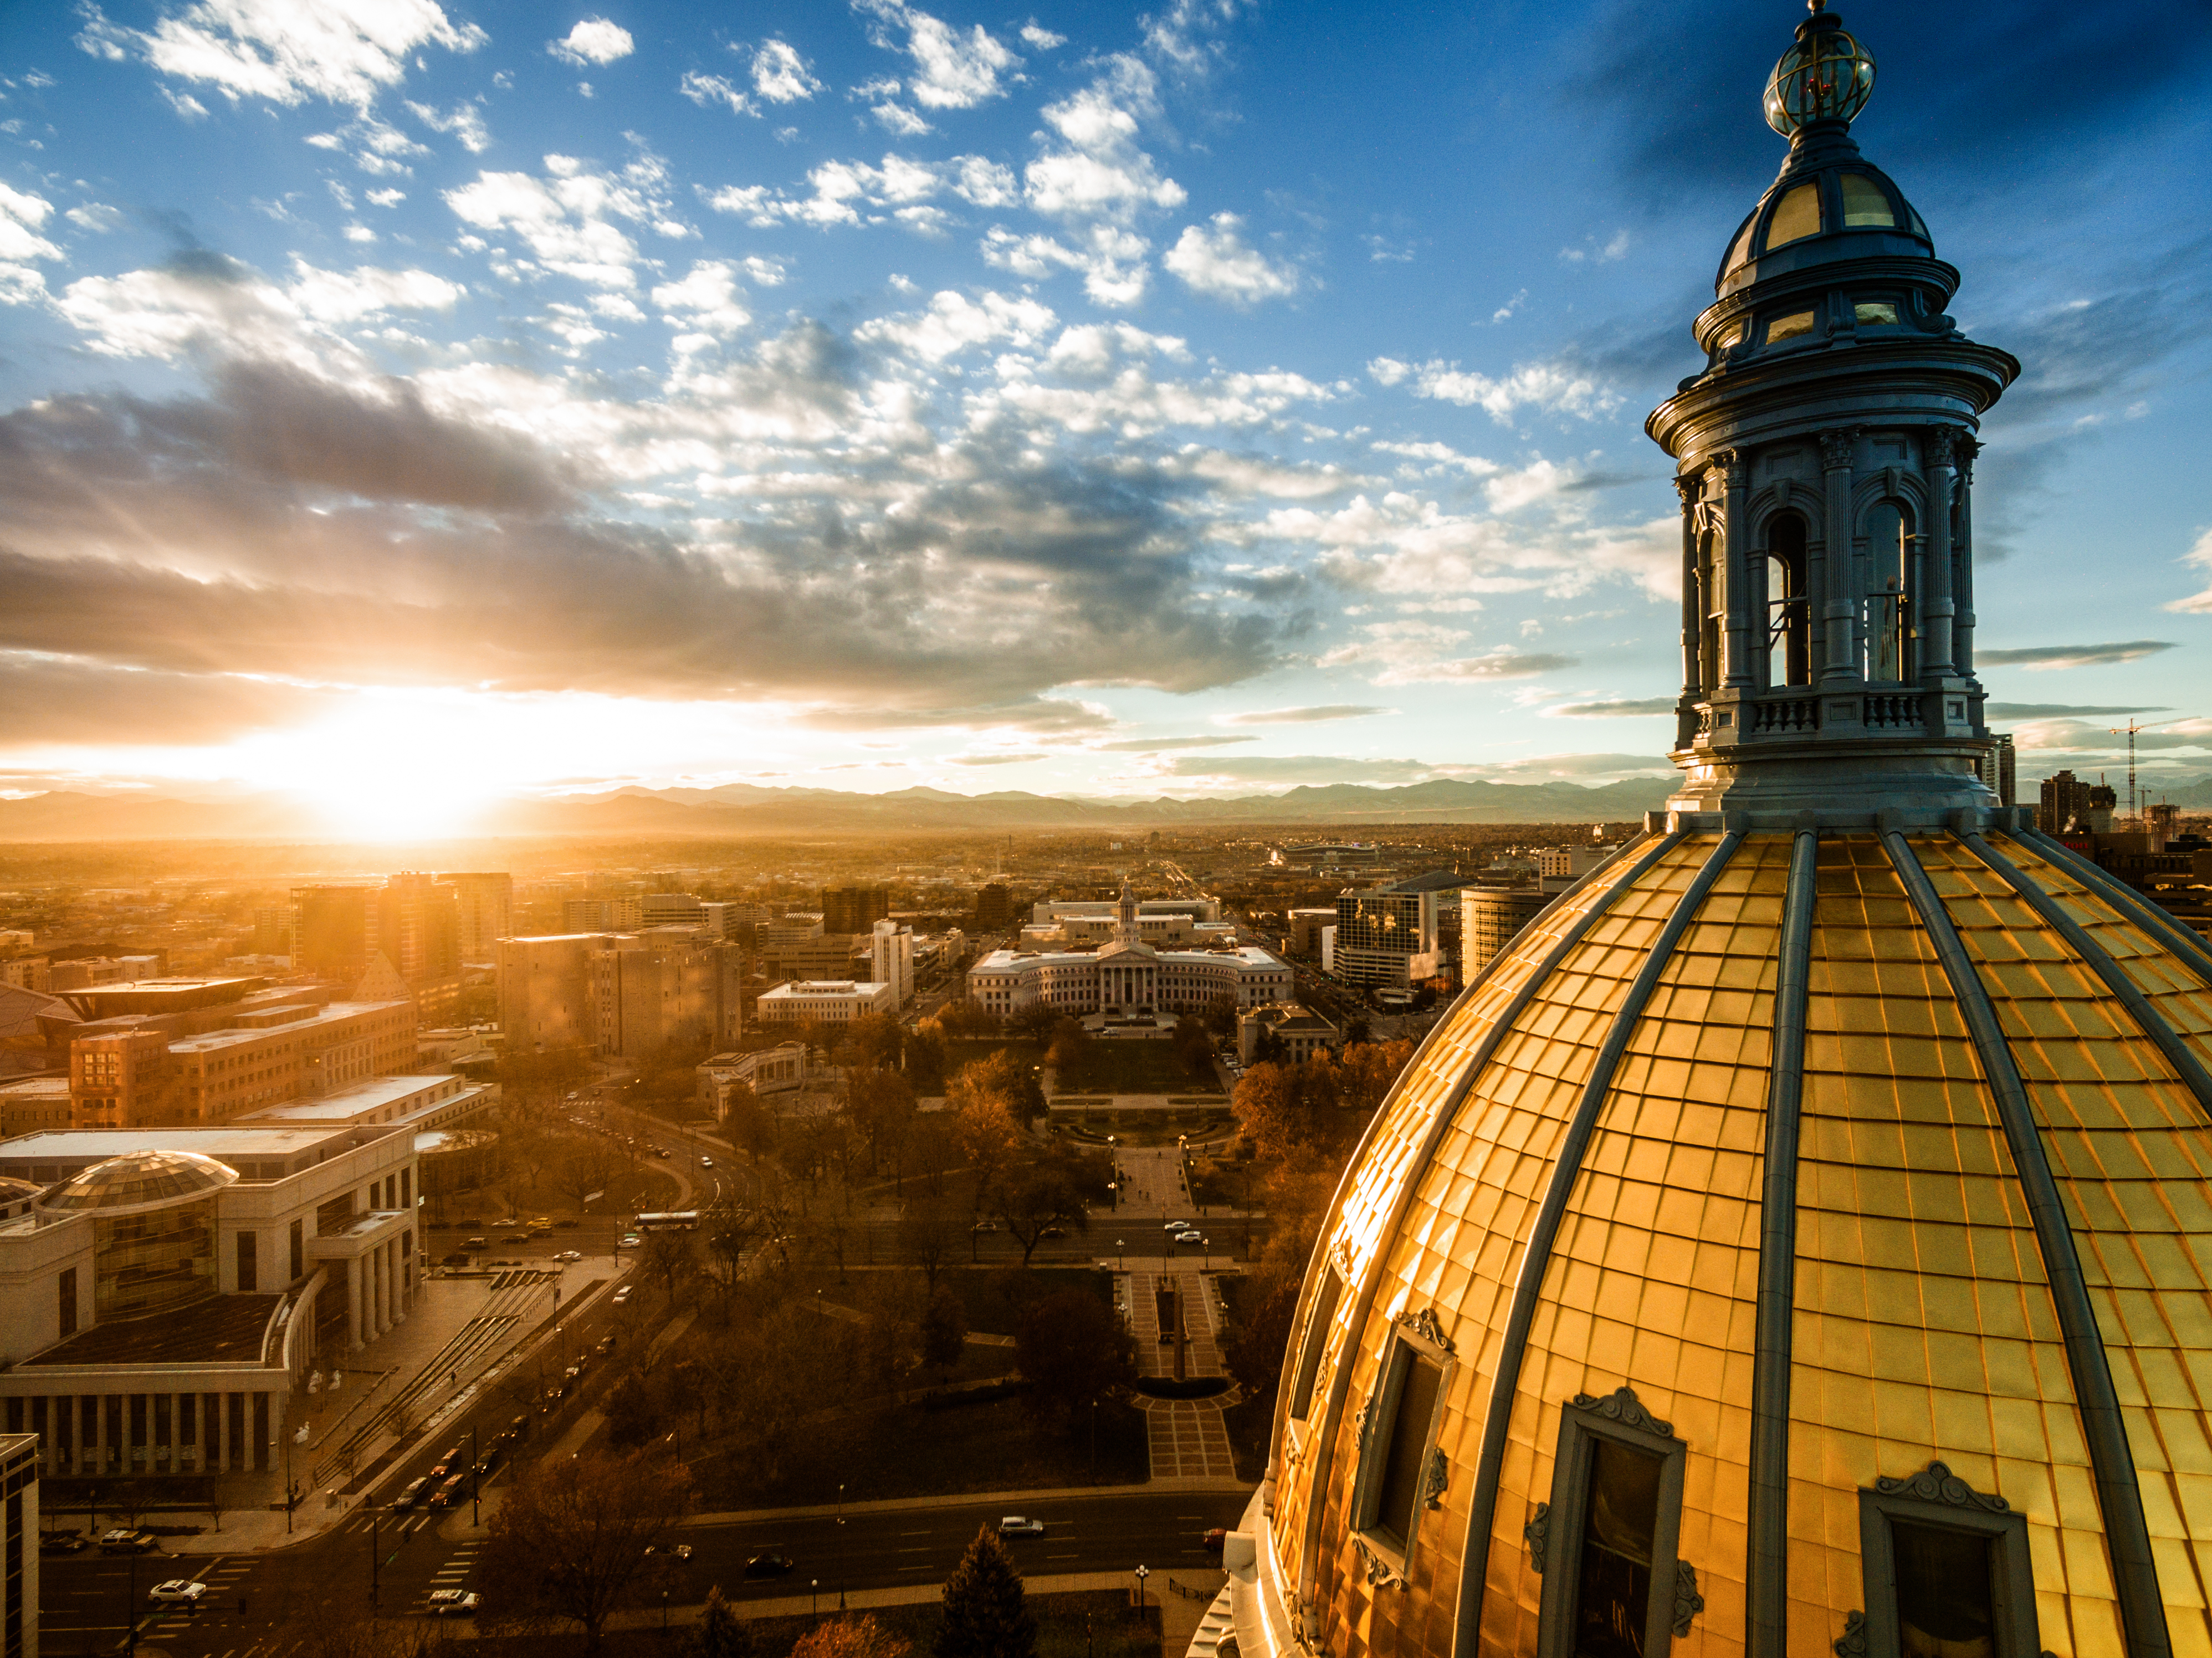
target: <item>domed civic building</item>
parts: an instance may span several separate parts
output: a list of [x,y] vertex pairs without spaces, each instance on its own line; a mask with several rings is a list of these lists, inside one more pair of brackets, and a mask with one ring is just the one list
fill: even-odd
[[1848,130],[1874,83],[1874,62],[1834,16],[1815,9],[1775,70],[1765,107],[1790,147],[1779,176],[1728,242],[1713,303],[1694,325],[1710,361],[1647,423],[1678,465],[1684,571],[1677,795],[1638,840],[1533,921],[1438,1023],[1370,1128],[1326,1216],[1288,1350],[1266,1483],[1224,1554],[1242,1658],[1302,1650],[1338,1658],[2021,1658],[2212,1654],[2212,957],[2199,939],[2003,806],[1982,780],[1993,752],[1974,670],[1972,480],[1977,422],[2020,371],[2010,355],[1963,337],[1943,311],[1959,281],[1893,180],[1863,158]]

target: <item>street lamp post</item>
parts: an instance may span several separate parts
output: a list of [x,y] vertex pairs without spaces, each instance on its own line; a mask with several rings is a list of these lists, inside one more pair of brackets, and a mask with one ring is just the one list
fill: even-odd
[[1138,1608],[1140,1613],[1145,1610],[1145,1581],[1150,1575],[1148,1568],[1140,1564],[1134,1570],[1138,1592]]
[[819,1579],[811,1579],[811,1617],[818,1623]]
[[478,1427],[472,1424],[471,1430],[471,1527],[480,1525],[480,1497],[482,1461],[479,1454]]
[[842,1512],[846,1487],[842,1482],[838,1488],[838,1507],[836,1537],[837,1557],[839,1596],[839,1609],[842,1614],[847,1610],[845,1561],[843,1551],[844,1527],[845,1522]]

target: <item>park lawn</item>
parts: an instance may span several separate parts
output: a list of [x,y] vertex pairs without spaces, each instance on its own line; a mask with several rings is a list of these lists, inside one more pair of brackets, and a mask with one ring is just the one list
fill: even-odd
[[1096,1478],[1087,1425],[1068,1435],[1037,1427],[1020,1397],[929,1411],[913,1403],[813,1419],[783,1454],[778,1478],[772,1482],[733,1475],[722,1456],[696,1457],[693,1468],[702,1508],[709,1511],[799,1506],[817,1502],[842,1481],[853,1502],[988,1491],[1144,1483],[1150,1476],[1145,1413],[1114,1400],[1098,1406]]
[[[1122,1588],[1025,1596],[1026,1606],[1037,1621],[1036,1658],[1158,1658],[1162,1651],[1161,1609],[1153,1602],[1140,1613]],[[942,1620],[941,1603],[934,1602],[873,1608],[865,1612],[887,1631],[910,1643],[917,1658],[933,1652]],[[816,1623],[811,1617],[784,1617],[748,1620],[757,1658],[781,1658]],[[743,1602],[733,1608],[744,1617]]]
[[1199,1093],[1219,1095],[1210,1064],[1203,1075],[1179,1059],[1174,1043],[1166,1041],[1103,1039],[1084,1043],[1080,1061],[1054,1078],[1063,1090],[1080,1094],[1163,1095]]

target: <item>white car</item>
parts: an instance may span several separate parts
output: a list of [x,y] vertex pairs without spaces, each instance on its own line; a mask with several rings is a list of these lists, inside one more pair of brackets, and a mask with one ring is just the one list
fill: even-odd
[[149,1592],[149,1605],[193,1605],[210,1591],[207,1583],[196,1581],[179,1579],[166,1581],[156,1584]]
[[1194,1228],[1179,1232],[1175,1235],[1174,1242],[1180,1245],[1204,1244],[1206,1241],[1204,1236]]
[[479,1610],[480,1598],[476,1593],[455,1589],[434,1590],[428,1598],[427,1610],[431,1616],[471,1615]]
[[1000,1536],[1041,1535],[1046,1531],[1045,1522],[1039,1519],[1012,1515],[1002,1517],[998,1527]]
[[702,1156],[699,1160],[699,1167],[703,1169],[712,1169],[714,1166],[713,1157],[707,1156]]
[[584,1258],[580,1252],[572,1249],[558,1252],[551,1257],[554,1260],[563,1263],[573,1263],[579,1262]]

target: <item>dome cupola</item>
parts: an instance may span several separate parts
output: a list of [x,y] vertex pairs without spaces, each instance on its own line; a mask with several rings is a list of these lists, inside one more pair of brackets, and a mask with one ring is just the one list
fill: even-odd
[[1750,225],[1742,280],[1722,298],[1753,331],[1651,415],[1646,429],[1675,459],[1683,510],[1682,689],[1671,807],[1475,970],[1372,1119],[1318,1227],[1278,1389],[1267,1478],[1224,1557],[1240,1658],[2163,1658],[2212,1652],[2212,950],[2156,903],[2052,839],[1984,781],[1993,752],[1973,666],[1972,471],[1978,422],[2021,367],[1918,305],[1956,283],[1891,182],[1858,159],[1847,130],[1873,82],[1865,51],[1817,8],[1769,87],[1768,112],[1792,154]]

